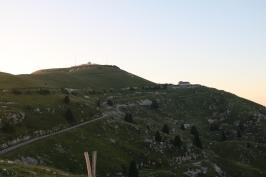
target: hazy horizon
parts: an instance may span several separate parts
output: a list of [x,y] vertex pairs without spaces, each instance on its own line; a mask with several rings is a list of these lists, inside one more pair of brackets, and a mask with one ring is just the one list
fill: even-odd
[[2,62],[0,66],[0,72],[5,72],[13,74],[29,74],[37,70],[43,69],[68,67],[89,62],[101,64],[116,65],[122,69],[156,83],[171,83],[176,84],[180,81],[188,81],[194,84],[199,84],[223,90],[266,106],[266,83],[265,79],[266,75],[266,32],[266,1],[261,0],[253,1],[248,0],[224,1],[213,1],[209,0],[203,1],[161,1],[155,0],[139,1],[120,1],[116,0],[110,1],[104,0],[94,1],[86,0],[76,1],[62,0],[54,1],[12,0],[6,1],[0,0],[0,58]]

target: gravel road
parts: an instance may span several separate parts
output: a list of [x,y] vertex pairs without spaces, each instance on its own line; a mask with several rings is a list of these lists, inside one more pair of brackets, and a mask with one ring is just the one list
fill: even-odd
[[102,119],[108,116],[108,114],[102,114],[104,115],[100,117],[86,122],[84,122],[80,124],[67,128],[63,130],[62,130],[46,135],[35,138],[29,140],[15,145],[7,148],[3,150],[0,151],[0,155],[3,154],[7,153],[8,152],[23,146],[38,140],[61,133],[65,132],[78,127],[95,121]]

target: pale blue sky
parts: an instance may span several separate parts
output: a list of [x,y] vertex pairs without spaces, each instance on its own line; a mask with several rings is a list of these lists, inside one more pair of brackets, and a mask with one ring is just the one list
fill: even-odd
[[76,53],[77,64],[89,62],[101,64],[106,64],[106,55],[108,64],[115,65],[127,71],[157,83],[172,83],[176,84],[181,80],[204,85],[227,91],[261,104],[266,105],[266,13],[266,0],[222,0],[218,1],[210,0],[177,0],[173,1],[143,0],[128,1],[124,0],[96,0],[92,1],[86,0],[73,1],[67,0],[0,0],[0,56],[1,62],[0,71],[15,74],[29,73],[41,69],[74,66]]

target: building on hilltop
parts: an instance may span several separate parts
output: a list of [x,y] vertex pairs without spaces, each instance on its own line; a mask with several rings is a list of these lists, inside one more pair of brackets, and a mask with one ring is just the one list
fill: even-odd
[[190,82],[184,81],[178,81],[180,82],[176,85],[173,85],[172,88],[191,88],[201,86],[200,84],[191,84]]
[[191,85],[190,82],[185,82],[181,81],[177,84],[180,86],[186,86]]

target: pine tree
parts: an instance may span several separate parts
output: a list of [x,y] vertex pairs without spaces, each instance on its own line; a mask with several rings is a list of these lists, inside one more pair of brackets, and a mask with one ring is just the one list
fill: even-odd
[[227,137],[224,131],[223,131],[221,140],[222,142],[227,140]]
[[66,120],[70,123],[76,123],[76,121],[70,108],[67,108],[66,113],[65,111],[65,116]]
[[159,105],[156,99],[152,100],[151,108],[153,109],[157,109],[159,106]]
[[203,147],[200,139],[198,134],[195,134],[195,135],[194,139],[193,144],[201,149],[203,149]]
[[155,135],[155,141],[159,142],[163,139],[162,138],[160,134],[158,130]]
[[238,128],[242,131],[244,131],[245,127],[243,123],[244,122],[240,122],[238,126]]
[[242,136],[241,132],[238,128],[237,133],[237,138],[241,138]]
[[194,124],[191,128],[191,134],[194,135],[198,134],[198,133],[197,129],[195,125]]
[[250,148],[250,143],[248,141],[246,146],[248,147],[246,148]]
[[63,101],[67,104],[71,103],[70,102],[69,96],[65,96],[64,100]]
[[133,123],[133,118],[131,113],[126,113],[125,117],[124,118],[125,121],[128,122]]
[[179,148],[181,147],[182,143],[181,139],[179,135],[176,135],[173,142],[173,145]]
[[100,100],[98,99],[96,99],[96,107],[100,108]]
[[107,103],[109,106],[113,106],[113,104],[112,100],[108,99],[107,102]]
[[162,132],[168,134],[169,134],[169,128],[165,123],[164,126],[162,128]]
[[181,128],[180,126],[181,130],[185,131],[185,127],[184,124],[181,124]]
[[138,177],[138,170],[136,164],[137,163],[133,160],[132,160],[129,167],[129,174],[128,172],[129,176],[130,177]]

